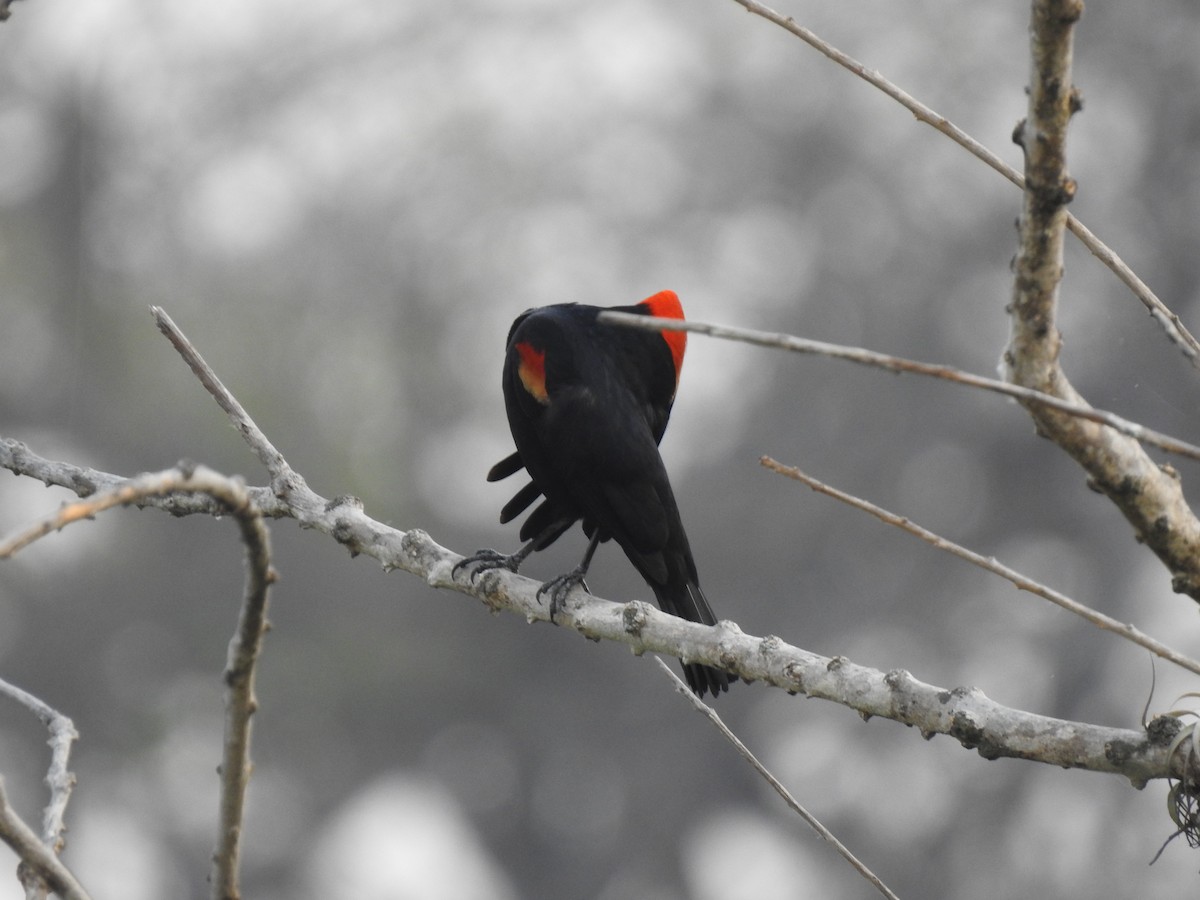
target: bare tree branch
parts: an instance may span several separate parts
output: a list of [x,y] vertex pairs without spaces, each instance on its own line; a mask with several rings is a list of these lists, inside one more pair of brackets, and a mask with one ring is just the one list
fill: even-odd
[[[869,716],[882,716],[917,727],[924,735],[948,734],[988,758],[1007,756],[1036,760],[1059,766],[1122,774],[1138,786],[1153,778],[1187,776],[1161,737],[1166,728],[1151,728],[1149,733],[1064,721],[999,706],[974,688],[945,689],[922,683],[903,670],[885,673],[858,666],[840,657],[830,659],[788,645],[776,637],[758,638],[746,635],[731,621],[710,627],[675,618],[639,602],[617,605],[576,589],[554,622],[587,638],[623,642],[637,653],[650,651],[727,669],[748,680],[765,682],[792,692],[836,701]],[[467,572],[456,580],[452,569],[463,557],[437,544],[423,530],[396,530],[365,515],[361,502],[349,496],[328,500],[314,493],[298,475],[282,497],[277,491],[272,515],[294,517],[302,526],[328,534],[355,554],[364,554],[379,560],[385,569],[402,569],[424,579],[431,587],[449,589],[479,599],[491,608],[511,610],[532,622],[550,618],[538,595],[539,582],[502,570],[494,570],[473,581]],[[75,487],[78,492],[93,491],[97,483],[115,484],[118,491],[128,480],[41,459],[20,445],[0,438],[0,465]],[[210,511],[196,504],[165,507],[178,514]],[[235,416],[240,405],[226,404]]]
[[204,386],[226,413],[270,475],[272,486],[277,494],[284,495],[294,488],[303,486],[303,481],[265,435],[177,326],[160,307],[152,306],[151,311],[159,329],[169,340]]
[[18,687],[0,679],[0,692],[32,711],[50,732],[51,761],[45,780],[51,792],[50,801],[44,811],[42,841],[56,853],[61,853],[64,846],[65,814],[76,779],[68,768],[71,745],[79,737],[71,719],[51,707],[38,698]]
[[254,689],[256,667],[267,625],[266,615],[268,588],[277,579],[270,562],[269,534],[261,515],[240,486],[234,485],[240,490],[239,502],[231,508],[239,524],[246,551],[247,577],[237,629],[230,643],[224,677],[226,685],[223,759],[220,767],[221,791],[218,837],[212,881],[212,900],[238,900],[240,893],[238,879],[246,791],[251,771],[250,752],[251,718],[258,707]]
[[[0,836],[23,860],[19,874],[26,887],[27,896],[44,895],[54,884],[61,883],[65,890],[74,880],[68,869],[57,859],[65,844],[65,812],[76,780],[68,767],[71,745],[79,737],[72,721],[29,692],[0,679],[0,693],[21,704],[34,713],[50,732],[51,762],[44,780],[50,790],[50,799],[43,813],[43,828],[40,848],[31,853],[22,853],[31,849],[27,839],[33,833],[9,806],[6,798],[2,796],[4,780],[0,779]],[[45,850],[57,865],[57,869],[47,868]]]
[[1102,629],[1114,633],[1195,674],[1200,675],[1200,661],[1195,660],[1150,637],[1135,627],[1099,612],[1000,563],[993,557],[985,557],[928,530],[903,517],[890,512],[865,500],[839,490],[816,479],[795,467],[782,464],[765,455],[760,461],[767,468],[805,484],[813,490],[834,498],[874,516],[882,521],[914,535],[932,546],[950,553],[1009,581],[1018,588],[1041,597],[1080,617]]
[[969,373],[946,365],[926,363],[869,350],[802,338],[780,333],[685,320],[658,318],[635,314],[607,311],[599,314],[599,322],[652,331],[685,331],[762,346],[841,359],[898,373],[916,374],[961,384],[1014,398],[1028,405],[1041,405],[1065,414],[1106,426],[1128,436],[1184,457],[1200,461],[1200,447],[1156,431],[1112,413],[1094,408],[1084,402],[1075,402],[1032,388]]
[[[791,691],[834,699],[869,715],[879,715],[916,725],[927,735],[947,732],[990,758],[1007,755],[1052,762],[1056,765],[1120,772],[1136,784],[1172,773],[1172,755],[1140,733],[1065,722],[1002,708],[974,689],[944,690],[921,684],[906,672],[881,673],[789,647],[776,638],[751,639],[728,621],[712,628],[681,620],[637,602],[619,606],[577,590],[554,622],[590,638],[622,641],[639,653],[649,650],[728,669],[745,679],[766,681]],[[439,546],[423,530],[397,531],[368,518],[354,497],[324,501],[299,478],[287,501],[299,505],[296,517],[306,526],[325,531],[356,554],[364,553],[380,560],[387,569],[400,568],[423,577],[430,586],[448,588],[477,597],[494,609],[503,608],[525,615],[528,621],[549,620],[548,610],[541,605],[536,581],[502,570],[489,571],[476,584],[466,572],[460,581],[453,577],[453,565],[463,558]],[[828,695],[822,686],[833,680]]]
[[[1016,757],[1066,767],[1121,774],[1139,787],[1152,778],[1185,777],[1183,766],[1166,747],[1174,733],[1164,726],[1147,732],[1070,722],[1000,706],[974,688],[947,689],[925,684],[901,669],[886,673],[857,665],[841,657],[827,658],[787,644],[779,638],[746,636],[732,621],[706,627],[671,616],[639,601],[616,604],[576,589],[556,617],[554,623],[589,639],[622,642],[638,654],[648,651],[728,669],[745,679],[840,703],[868,716],[880,716],[917,727],[926,737],[945,733],[987,758]],[[307,490],[290,496],[288,503],[300,503],[293,516],[307,527],[329,535],[352,552],[378,559],[386,570],[400,569],[422,578],[430,587],[451,590],[481,600],[489,609],[511,611],[531,622],[549,620],[549,611],[537,594],[540,582],[503,570],[492,570],[473,583],[467,573],[455,580],[451,569],[463,556],[442,547],[421,529],[398,530],[368,517],[354,497],[327,501]]]
[[[1021,189],[1025,186],[1024,177],[994,153],[946,118],[914,98],[884,77],[822,39],[810,30],[756,0],[733,0],[749,11],[785,29],[833,61],[873,86],[909,110],[917,120],[928,125],[948,137]],[[1075,217],[1067,214],[1066,225],[1093,255],[1126,285],[1195,367],[1200,368],[1200,342],[1189,332],[1180,319],[1136,274],[1118,255]]]
[[[222,514],[231,511],[226,499],[236,494],[223,486],[234,483],[212,471],[182,461],[177,467],[161,472],[144,474],[126,480],[107,475],[103,480],[113,482],[104,492],[90,492],[85,499],[63,505],[55,512],[44,517],[36,523],[0,542],[0,559],[8,558],[37,540],[72,523],[93,518],[100,512],[118,506],[137,504],[149,498],[180,492],[204,492],[221,504],[213,509],[214,514]],[[0,442],[0,446],[6,444],[11,448],[13,442]],[[94,481],[86,486],[93,490]],[[227,496],[219,496],[222,489]]]
[[[1035,0],[1031,30],[1032,70],[1028,117],[1013,135],[1026,154],[1026,188],[1020,224],[1020,244],[1015,263],[1010,342],[1003,357],[1008,380],[1081,406],[1088,405],[1071,384],[1060,364],[1061,337],[1056,324],[1066,206],[1077,190],[1066,169],[1065,145],[1069,120],[1080,107],[1077,91],[1071,85],[1071,43],[1074,23],[1082,13],[1081,0]],[[1109,497],[1133,526],[1135,537],[1146,544],[1171,572],[1173,589],[1200,601],[1200,523],[1186,501],[1177,471],[1156,465],[1136,441],[1078,416],[1065,415],[1049,404],[1024,403],[1040,432],[1058,444],[1088,472],[1090,484]]]
[[[207,468],[184,462],[171,469],[124,480],[92,471],[73,473],[67,479],[90,493],[87,498],[68,504],[0,544],[0,559],[8,558],[43,536],[116,506],[142,503],[150,499],[176,494],[204,494],[214,502],[214,508],[196,509],[213,514],[231,514],[238,522],[246,549],[247,579],[237,630],[230,644],[224,678],[226,685],[226,709],[223,757],[219,769],[221,780],[217,847],[213,857],[212,895],[215,900],[239,900],[238,876],[246,789],[250,773],[250,722],[257,705],[254,695],[254,672],[266,627],[267,590],[276,577],[270,565],[269,537],[262,515],[239,479],[228,478]],[[61,470],[63,466],[32,459],[27,451],[18,454],[37,471]],[[96,483],[110,484],[107,490],[95,491]],[[13,450],[13,442],[0,441],[0,446]]]
[[[1172,588],[1200,602],[1200,522],[1187,504],[1177,471],[1172,466],[1155,464],[1140,446],[1138,440],[1191,459],[1200,459],[1198,447],[1091,406],[1072,388],[1057,363],[1057,348],[1062,340],[1053,327],[1053,367],[1046,360],[1046,351],[1039,351],[1040,365],[1025,364],[1012,384],[956,370],[947,366],[918,362],[871,351],[756,330],[604,311],[599,320],[610,324],[653,330],[679,330],[794,351],[829,356],[899,372],[918,374],[964,384],[1015,398],[1033,413],[1041,434],[1052,439],[1083,465],[1089,476],[1089,485],[1109,496],[1133,526],[1136,540],[1146,544],[1172,572]],[[1046,311],[1025,317],[1019,312],[1013,317],[1027,320],[1020,328],[1014,327],[1014,342],[1035,340]],[[1027,349],[1014,350],[1012,344],[1004,357],[1011,374],[1014,362],[1027,356]]]
[[4,785],[4,780],[0,776],[0,837],[21,859],[19,874],[28,890],[39,890],[38,886],[31,882],[38,880],[44,883],[64,900],[90,900],[88,894],[54,852],[52,848],[39,839],[36,833],[20,817],[10,805]]
[[861,876],[884,896],[895,900],[899,900],[896,894],[822,823],[800,803],[774,775],[724,723],[714,709],[691,691],[687,686],[661,658],[656,657],[655,661],[663,672],[673,681],[676,691],[686,697],[695,709],[705,715],[714,726],[735,748],[739,753],[786,803],[795,812],[824,840],[832,845],[837,853],[845,859]]
[[[86,467],[47,459],[33,452],[22,442],[0,436],[0,468],[7,469],[17,475],[33,478],[48,486],[64,487],[83,499],[99,492],[112,491],[129,482],[128,478]],[[176,516],[200,514],[207,515],[225,515],[228,511],[225,504],[206,494],[200,493],[189,494],[169,493],[164,495],[144,494],[128,504],[138,508],[150,507],[164,510]],[[263,515],[270,518],[293,517],[293,513],[284,502],[278,499],[270,488],[249,486],[244,489]]]
[[[1070,119],[1078,107],[1077,93],[1071,82],[1073,24],[1083,13],[1081,0],[1034,0],[1031,28],[1032,69],[1027,118],[1016,129],[1013,140],[1025,150],[1026,172],[1022,214],[1019,225],[1020,243],[1014,265],[1016,275],[1011,310],[1012,332],[1006,359],[1015,383],[1046,387],[1046,392],[1062,396],[1061,389],[1055,390],[1063,379],[1058,363],[1062,337],[1055,326],[1056,307],[1063,268],[1063,249],[1066,208],[1077,190],[1066,169],[1066,139]],[[1079,403],[1077,394],[1067,398]]]

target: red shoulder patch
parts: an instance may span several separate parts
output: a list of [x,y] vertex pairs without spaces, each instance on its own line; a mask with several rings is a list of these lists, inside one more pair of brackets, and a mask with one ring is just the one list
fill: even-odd
[[521,342],[515,345],[520,357],[518,367],[518,375],[527,392],[540,404],[545,405],[549,403],[548,395],[545,382],[545,351],[536,349],[531,343]]
[[[638,305],[645,308],[651,316],[662,318],[684,319],[681,302],[674,291],[664,290],[641,301]],[[671,351],[677,382],[680,374],[687,343],[687,333],[682,331],[665,331],[660,333]]]

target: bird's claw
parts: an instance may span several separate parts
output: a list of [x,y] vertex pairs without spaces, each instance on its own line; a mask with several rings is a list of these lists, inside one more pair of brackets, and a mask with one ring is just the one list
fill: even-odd
[[570,592],[575,586],[582,586],[585,592],[588,588],[585,579],[585,571],[580,567],[560,575],[541,585],[536,593],[539,601],[543,595],[548,595],[550,599],[549,610],[550,621],[554,624],[557,613],[561,611]]
[[482,549],[469,556],[464,558],[454,565],[452,569],[452,577],[457,576],[459,570],[471,566],[477,566],[470,573],[469,579],[473,585],[480,575],[485,572],[502,568],[513,572],[517,572],[520,559],[516,554],[504,554],[498,551],[490,549]]

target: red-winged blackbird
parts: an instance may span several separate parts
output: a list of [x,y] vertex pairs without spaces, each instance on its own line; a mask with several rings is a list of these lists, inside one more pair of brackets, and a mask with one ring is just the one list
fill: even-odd
[[[590,543],[579,567],[544,584],[539,591],[551,597],[551,618],[573,586],[582,582],[598,543],[613,538],[653,590],[663,611],[707,626],[717,622],[699,586],[697,571],[658,446],[668,423],[686,345],[685,332],[651,332],[598,324],[599,306],[561,304],[528,310],[517,317],[508,334],[502,385],[508,419],[517,450],[489,470],[488,481],[497,481],[526,468],[532,480],[503,507],[499,521],[507,524],[544,495],[545,499],[521,525],[520,539],[528,542],[511,556],[485,549],[455,566],[479,564],[474,573],[501,567],[514,571],[531,552],[544,549],[580,520]],[[684,664],[688,685],[698,694],[724,692],[736,677],[701,664]],[[635,305],[611,307],[614,311],[683,319],[682,307],[675,293],[665,290]]]

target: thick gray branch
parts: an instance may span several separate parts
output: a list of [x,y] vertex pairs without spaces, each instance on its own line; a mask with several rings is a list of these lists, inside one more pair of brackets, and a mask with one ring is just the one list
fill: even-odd
[[[1066,208],[1077,188],[1066,167],[1066,135],[1071,116],[1082,106],[1071,79],[1073,30],[1083,10],[1081,0],[1034,0],[1031,29],[1032,70],[1027,117],[1013,136],[1025,151],[1025,185],[1011,312],[1011,336],[1004,358],[1007,378],[1016,384],[1056,396],[1075,404],[1086,405],[1060,366],[1061,337],[1055,321],[1063,263],[1063,242]],[[1185,500],[1178,474],[1172,468],[1155,464],[1136,440],[1087,420],[1063,414],[1048,406],[1024,403],[1040,433],[1057,443],[1088,472],[1089,483],[1109,497],[1131,523],[1136,538],[1147,545],[1170,570],[1174,589],[1200,601],[1200,523]]]
[[[1066,721],[1000,706],[973,687],[949,689],[925,684],[903,670],[886,673],[857,665],[843,658],[826,658],[788,644],[779,638],[746,636],[732,621],[709,627],[671,617],[641,602],[617,604],[577,590],[556,619],[556,623],[587,638],[625,643],[638,655],[647,651],[724,667],[746,679],[846,705],[864,715],[888,718],[917,728],[926,737],[945,733],[989,759],[1005,756],[1034,760],[1057,766],[1120,774],[1139,786],[1154,778],[1183,775],[1180,763],[1169,758],[1168,745],[1179,725],[1175,720],[1157,720],[1149,733]],[[419,528],[403,532],[368,517],[356,498],[323,499],[302,483],[288,494],[284,515],[291,515],[303,526],[331,536],[353,554],[374,557],[388,570],[399,569],[424,579],[431,587],[449,590],[478,599],[492,609],[510,611],[533,621],[549,621],[547,607],[537,598],[537,581],[502,570],[487,572],[473,584],[466,572],[452,578],[451,569],[463,557],[441,546]],[[34,471],[56,470],[68,482],[75,482],[70,464],[46,462],[25,448],[21,454],[0,454],[0,464],[12,469],[15,459]],[[173,507],[176,514],[204,510]],[[119,484],[118,476],[103,476]]]

